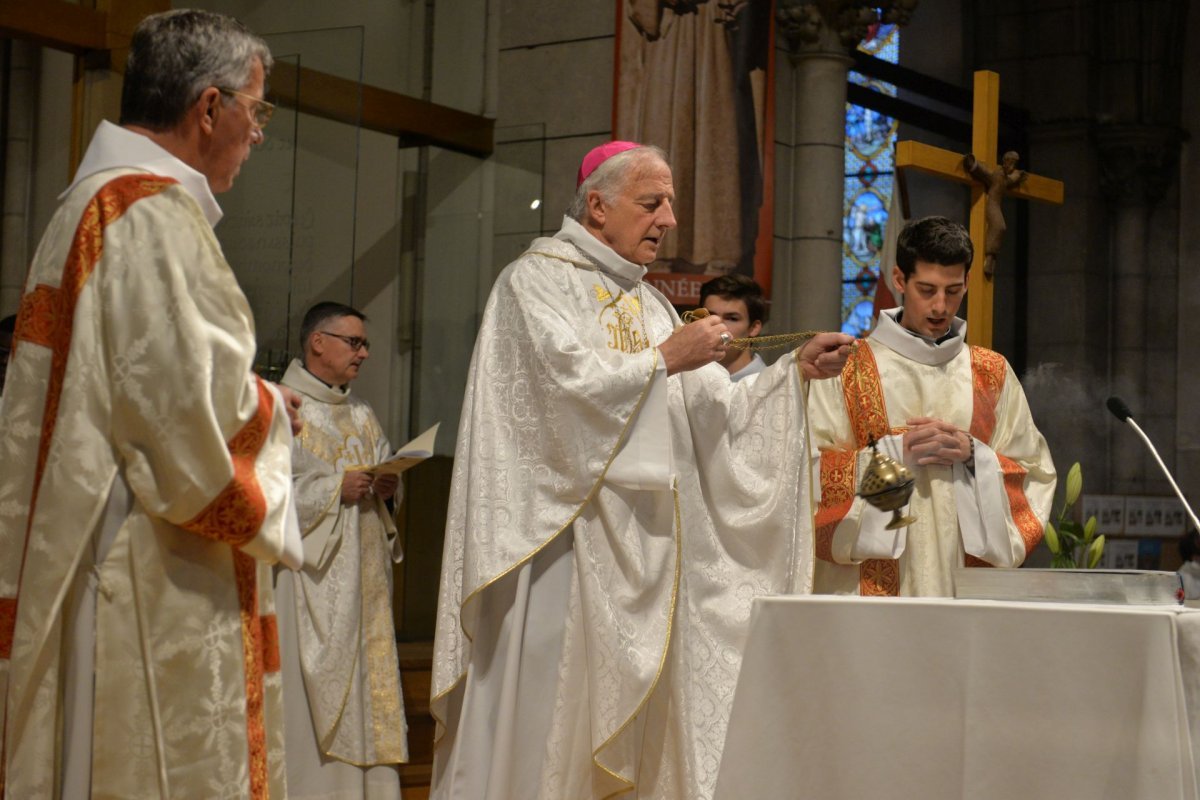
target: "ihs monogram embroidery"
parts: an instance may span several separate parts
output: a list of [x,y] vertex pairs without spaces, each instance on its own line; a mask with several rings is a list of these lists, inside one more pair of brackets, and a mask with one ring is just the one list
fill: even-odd
[[[618,291],[614,300],[609,291],[600,285],[595,287],[597,300],[603,303],[598,314],[599,321],[607,332],[607,347],[625,353],[637,353],[649,347],[640,298]],[[635,314],[640,324],[635,326]]]

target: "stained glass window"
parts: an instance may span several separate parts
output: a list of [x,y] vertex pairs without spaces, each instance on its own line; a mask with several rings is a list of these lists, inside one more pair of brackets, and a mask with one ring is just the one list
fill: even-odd
[[[879,251],[883,242],[894,183],[893,155],[898,122],[871,109],[847,103],[845,139],[844,224],[842,259],[842,330],[853,335],[864,335],[871,327],[875,288],[879,273]],[[872,38],[859,44],[860,50],[883,60],[897,63],[899,47],[899,28],[894,25],[879,25]],[[851,71],[849,80],[875,91],[894,96],[896,87]]]

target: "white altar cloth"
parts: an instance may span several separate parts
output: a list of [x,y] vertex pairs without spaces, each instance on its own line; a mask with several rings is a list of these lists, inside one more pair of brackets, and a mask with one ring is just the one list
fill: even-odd
[[717,800],[756,798],[811,800],[1076,800],[1198,799],[1196,745],[1200,737],[1200,612],[1179,607],[1027,603],[918,598],[772,597],[756,601],[715,796]]

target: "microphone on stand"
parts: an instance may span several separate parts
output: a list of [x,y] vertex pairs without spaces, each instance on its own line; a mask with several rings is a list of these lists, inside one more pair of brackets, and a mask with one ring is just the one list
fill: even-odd
[[1128,424],[1144,442],[1153,456],[1183,505],[1197,531],[1200,531],[1200,522],[1159,455],[1156,449],[1148,437],[1133,418],[1132,412],[1126,403],[1117,396],[1110,396],[1106,402],[1107,408],[1119,420]]

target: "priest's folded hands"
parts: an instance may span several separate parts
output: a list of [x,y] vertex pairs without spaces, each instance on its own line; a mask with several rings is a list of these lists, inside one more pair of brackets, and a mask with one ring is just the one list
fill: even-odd
[[917,417],[906,420],[909,429],[905,433],[903,438],[905,462],[927,465],[951,466],[955,463],[968,462],[973,454],[972,439],[970,435],[947,422],[935,418],[925,417]]
[[370,472],[356,470],[344,473],[341,490],[341,500],[344,505],[354,505],[372,493],[375,479]]
[[400,476],[395,474],[380,474],[375,476],[371,485],[373,493],[385,501],[391,499],[396,492],[399,484]]

